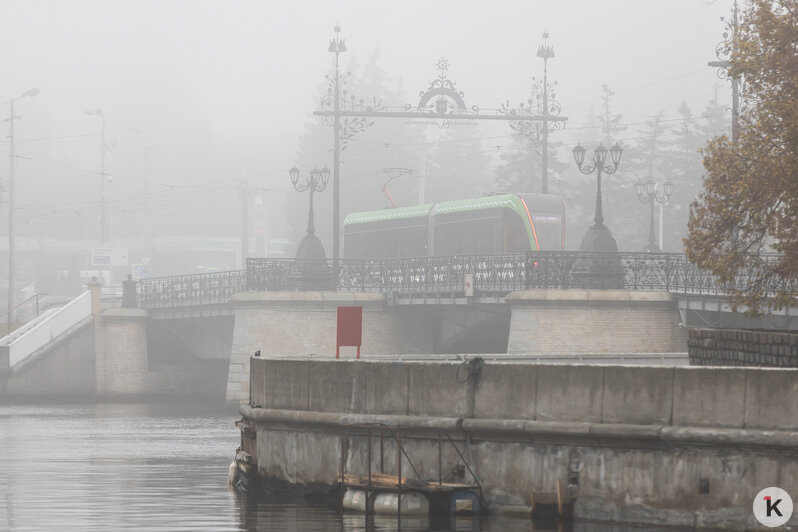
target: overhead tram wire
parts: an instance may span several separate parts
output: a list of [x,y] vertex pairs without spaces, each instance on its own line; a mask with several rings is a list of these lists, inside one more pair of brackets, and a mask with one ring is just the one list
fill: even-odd
[[[431,141],[409,144],[397,144],[381,142],[352,139],[351,142],[367,142],[381,145],[378,147],[357,152],[350,152],[347,158],[362,156],[388,149],[395,149],[424,147],[442,144],[452,144],[470,142],[480,142],[490,140],[515,138],[519,133],[511,133],[506,135],[500,135],[477,138],[461,139],[450,139],[439,141]],[[664,123],[683,122],[691,120],[699,121],[711,117],[704,114],[693,117],[680,117],[660,119],[659,122]],[[619,123],[618,127],[630,127],[634,126],[647,125],[651,120],[655,119],[658,115],[651,115],[649,120],[632,122]],[[568,127],[567,131],[571,131],[595,129],[599,129],[604,126],[600,124],[586,125]],[[617,140],[637,140],[633,137],[628,139],[620,138]],[[720,117],[724,115],[717,115],[710,115],[712,117]]]
[[[493,145],[465,155],[458,155],[457,157],[440,161],[441,162],[452,162],[464,158],[475,157],[481,155],[488,155],[495,150],[528,148],[529,144],[517,144]],[[347,182],[363,180],[374,176],[376,170],[351,175],[346,180]],[[650,135],[644,134],[635,136],[623,137],[619,137],[617,141],[626,142],[650,139]],[[692,118],[708,118],[705,116],[698,117],[665,119],[659,122],[673,122],[686,121]],[[575,130],[597,129],[603,126],[599,125],[581,126],[568,129]],[[667,133],[663,133],[659,135],[660,138],[678,136],[682,132],[675,131]],[[618,124],[624,127],[628,126],[645,125],[650,122],[633,122]],[[478,141],[499,138],[514,138],[514,134],[501,136],[487,137],[483,139],[476,139]],[[424,163],[406,165],[410,168],[419,169],[424,166]],[[428,144],[435,144],[435,142],[418,144],[413,146],[422,146]],[[367,152],[355,152],[358,153],[370,153],[378,150],[367,150]],[[465,139],[469,142],[473,142],[475,139]],[[532,146],[537,143],[531,142]]]
[[[19,219],[26,221],[26,225],[43,225],[57,223],[63,223],[73,221],[77,218],[86,215],[90,216],[94,214],[93,208],[88,208],[77,214],[61,212],[53,213],[45,213],[34,215],[23,216]],[[158,207],[168,207],[171,209],[182,209],[188,207],[195,207],[202,206],[213,203],[219,203],[227,201],[233,201],[239,199],[239,195],[237,192],[230,195],[180,204],[169,204],[155,205]],[[164,211],[157,216],[167,216],[182,215],[183,213]],[[96,202],[95,209],[99,209],[99,202]]]
[[[688,72],[667,78],[665,78],[632,88],[618,91],[614,91],[613,97],[614,96],[625,94],[653,86],[659,84],[690,76],[699,73],[712,70],[712,67],[705,67],[697,70]],[[600,96],[599,97],[593,98],[579,102],[569,104],[569,108],[601,100],[604,97]]]

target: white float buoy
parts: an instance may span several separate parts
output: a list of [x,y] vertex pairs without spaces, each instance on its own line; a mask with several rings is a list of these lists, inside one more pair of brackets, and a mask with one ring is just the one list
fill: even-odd
[[342,503],[343,508],[346,510],[356,511],[362,513],[366,513],[366,492],[362,490],[347,489],[344,495]]
[[[429,502],[426,496],[420,493],[415,492],[401,493],[401,516],[429,516]],[[381,493],[375,498],[374,505],[374,513],[384,515],[398,515],[400,500],[400,495],[396,493]]]
[[238,484],[240,473],[238,466],[235,460],[229,465],[228,476],[228,487],[234,490]]

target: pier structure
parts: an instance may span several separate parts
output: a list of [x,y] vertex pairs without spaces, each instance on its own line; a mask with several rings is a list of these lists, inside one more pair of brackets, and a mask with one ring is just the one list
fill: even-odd
[[[754,526],[750,498],[764,485],[783,485],[798,468],[794,447],[798,437],[798,407],[783,398],[796,395],[797,369],[524,364],[500,362],[483,363],[304,360],[252,358],[251,363],[251,398],[239,408],[246,431],[243,459],[259,481],[302,492],[340,496],[340,486],[357,478],[359,488],[384,489],[384,484],[363,485],[371,470],[401,478],[408,493],[413,490],[410,481],[435,483],[442,475],[460,484],[472,486],[487,510],[531,515],[543,501],[557,501],[557,494],[574,509],[572,517],[626,523],[738,529]],[[401,439],[378,439],[379,430],[401,434]]]

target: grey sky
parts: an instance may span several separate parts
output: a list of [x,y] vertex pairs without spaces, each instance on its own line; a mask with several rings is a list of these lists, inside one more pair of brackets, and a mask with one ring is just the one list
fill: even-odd
[[[0,4],[0,17],[6,22],[0,36],[1,101],[36,86],[42,91],[34,100],[20,102],[16,111],[23,116],[17,130],[20,154],[38,160],[19,163],[21,204],[29,205],[46,198],[46,175],[61,182],[53,187],[89,196],[95,191],[98,120],[83,113],[85,109],[102,108],[107,116],[108,142],[117,144],[108,170],[118,176],[110,196],[118,198],[140,194],[142,173],[152,173],[153,191],[170,198],[168,185],[219,186],[220,194],[233,198],[235,177],[252,174],[260,186],[287,188],[286,169],[295,162],[296,140],[313,109],[313,102],[331,60],[327,45],[336,21],[340,21],[349,51],[363,63],[379,45],[382,68],[395,77],[401,77],[411,99],[435,76],[435,59],[446,56],[451,66],[449,73],[470,104],[492,109],[508,98],[513,104],[527,97],[531,77],[542,73],[541,61],[534,54],[547,28],[557,56],[550,63],[550,77],[559,82],[559,98],[574,127],[584,120],[592,104],[599,108],[602,81],[616,91],[616,109],[629,122],[644,120],[663,108],[672,117],[683,98],[697,114],[720,82],[714,70],[706,66],[723,31],[718,17],[728,12],[731,1],[665,0],[437,2],[404,2],[126,1],[5,1]],[[571,137],[589,142],[591,134],[571,131]],[[726,86],[721,85],[721,101],[728,101]],[[43,139],[59,137],[25,144],[24,139]]]

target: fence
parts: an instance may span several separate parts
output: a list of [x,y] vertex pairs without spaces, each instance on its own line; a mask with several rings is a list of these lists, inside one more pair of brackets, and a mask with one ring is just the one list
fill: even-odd
[[732,282],[722,283],[714,276],[690,263],[684,254],[654,253],[531,252],[526,254],[480,255],[374,260],[342,260],[248,259],[246,270],[149,279],[141,281],[139,286],[141,306],[148,308],[160,308],[226,304],[233,293],[244,291],[292,291],[315,290],[378,292],[409,296],[463,295],[466,275],[470,275],[476,295],[502,296],[514,290],[535,289],[610,289],[666,291],[674,293],[704,295],[726,295],[731,289],[751,286],[754,282],[763,293],[770,294],[785,288],[785,281],[769,276],[762,285],[762,272],[776,262],[778,256],[766,255],[753,269],[741,271]]

